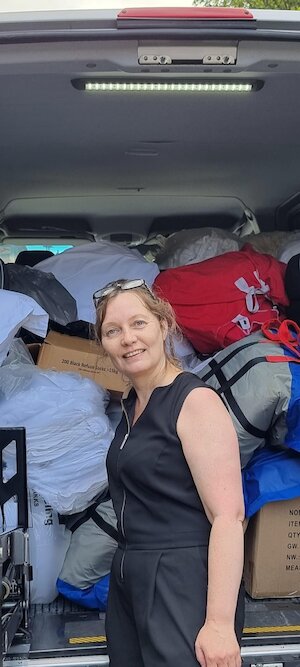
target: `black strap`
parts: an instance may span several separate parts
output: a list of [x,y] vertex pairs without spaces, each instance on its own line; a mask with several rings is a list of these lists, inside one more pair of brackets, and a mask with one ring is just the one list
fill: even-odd
[[93,503],[90,507],[86,509],[72,525],[67,526],[72,533],[74,533],[79,527],[90,519],[92,514],[95,510],[98,505],[98,503]]
[[92,520],[96,523],[96,525],[112,538],[113,540],[118,541],[118,533],[116,529],[110,524],[103,519],[97,512],[96,509],[91,515]]
[[225,365],[241,351],[250,347],[257,344],[258,341],[253,341],[240,346],[234,350],[229,353],[221,360],[217,362],[213,359],[207,364],[212,368],[212,361],[214,362],[214,368],[209,371],[203,376],[200,378],[205,382],[212,377],[215,373],[215,368],[219,369]]
[[232,386],[242,377],[253,367],[259,363],[263,363],[264,362],[268,363],[267,357],[257,357],[250,360],[233,375],[227,382],[225,377],[225,382],[218,390],[217,388],[217,393],[226,393],[228,389]]
[[63,521],[66,525],[69,530],[73,533],[84,523],[89,520],[96,509],[98,507],[103,503],[110,499],[110,495],[108,489],[105,489],[96,499],[92,505],[91,505],[85,510],[78,515],[77,516],[78,518],[73,517],[73,521],[71,515],[64,517],[66,521]]
[[[260,357],[249,361],[229,380],[227,380],[219,364],[212,359],[210,365],[221,387],[217,391],[218,395],[223,395],[226,400],[228,405],[241,425],[249,434],[261,439],[266,437],[267,431],[259,429],[249,422],[234,397],[231,390],[231,386],[237,382],[251,367],[258,363],[264,362],[268,363],[265,357]],[[226,361],[229,360],[227,356]]]

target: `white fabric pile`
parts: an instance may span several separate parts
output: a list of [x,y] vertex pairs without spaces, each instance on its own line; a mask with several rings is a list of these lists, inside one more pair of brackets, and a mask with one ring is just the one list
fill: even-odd
[[95,310],[92,298],[94,292],[103,287],[109,282],[123,278],[128,279],[143,278],[147,284],[151,286],[159,272],[157,264],[146,261],[138,251],[107,241],[100,241],[81,245],[49,258],[37,264],[35,268],[47,272],[51,272],[71,294],[76,299],[77,305],[78,319],[95,323]]

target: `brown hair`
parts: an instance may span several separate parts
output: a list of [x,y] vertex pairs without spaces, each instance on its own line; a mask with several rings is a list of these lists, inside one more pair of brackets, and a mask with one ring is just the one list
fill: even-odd
[[[182,367],[180,361],[176,355],[174,345],[174,338],[182,339],[182,333],[176,321],[175,314],[170,303],[155,294],[145,286],[136,287],[129,289],[138,296],[146,308],[160,321],[165,320],[167,324],[168,334],[165,344],[165,354],[167,359],[170,363],[178,368]],[[105,354],[102,344],[102,339],[101,330],[106,314],[108,304],[110,300],[122,292],[120,288],[116,287],[114,291],[102,298],[96,306],[96,322],[94,326],[94,336],[101,348],[104,356]]]

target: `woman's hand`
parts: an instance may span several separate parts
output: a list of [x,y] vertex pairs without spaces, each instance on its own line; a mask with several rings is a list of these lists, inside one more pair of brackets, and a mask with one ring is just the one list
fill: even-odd
[[213,621],[206,621],[204,625],[198,633],[195,643],[195,650],[197,659],[201,667],[241,667],[241,657],[240,648],[238,644],[234,630],[231,624],[221,623],[217,623]]

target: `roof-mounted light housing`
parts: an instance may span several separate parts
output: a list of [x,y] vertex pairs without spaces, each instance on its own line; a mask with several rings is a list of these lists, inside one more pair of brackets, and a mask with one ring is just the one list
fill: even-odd
[[235,21],[250,21],[254,19],[253,15],[249,9],[241,7],[240,8],[230,7],[195,7],[153,7],[131,8],[124,8],[117,14],[117,19],[123,22],[134,19],[137,22],[142,20],[147,21],[156,20],[161,21],[166,20],[171,21],[182,20],[180,21],[197,20],[216,21],[220,20]]
[[72,80],[73,87],[81,91],[89,93],[193,93],[245,93],[255,91],[261,89],[263,85],[262,81],[233,80],[224,77],[216,79],[188,79],[184,80],[158,79],[133,79],[129,80],[123,79],[89,79],[85,78]]

